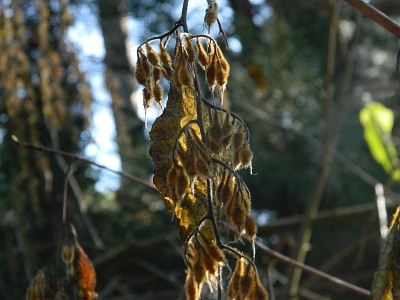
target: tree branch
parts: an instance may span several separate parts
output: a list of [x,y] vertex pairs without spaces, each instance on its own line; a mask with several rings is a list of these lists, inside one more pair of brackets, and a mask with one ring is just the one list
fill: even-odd
[[363,14],[382,26],[383,27],[391,33],[397,37],[400,38],[400,25],[395,22],[390,18],[386,15],[374,7],[367,3],[361,0],[345,0],[348,4],[352,6],[358,10]]
[[114,170],[93,161],[84,157],[67,152],[46,147],[38,145],[34,145],[24,142],[20,141],[15,135],[12,135],[12,138],[17,145],[22,148],[27,148],[62,156],[70,158],[74,160],[89,164],[99,168],[103,169],[140,184],[158,193],[157,189],[153,185],[146,181],[133,175],[126,173],[126,172]]

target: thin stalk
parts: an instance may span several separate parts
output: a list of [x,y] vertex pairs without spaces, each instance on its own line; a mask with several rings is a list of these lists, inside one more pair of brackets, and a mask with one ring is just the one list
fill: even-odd
[[[325,120],[326,124],[325,131],[325,142],[324,149],[323,164],[320,170],[319,175],[306,211],[305,218],[301,229],[295,256],[295,260],[300,263],[304,263],[307,255],[308,247],[312,234],[312,222],[317,214],[330,171],[333,159],[333,155],[331,149],[334,149],[336,144],[332,134],[332,124],[334,87],[333,83],[337,32],[341,0],[332,0],[331,16],[330,23],[328,41],[327,66],[326,75],[326,90],[325,113]],[[289,278],[290,278],[286,293],[288,298],[293,299],[298,299],[299,287],[300,281],[302,274],[302,269],[296,268],[290,271]]]

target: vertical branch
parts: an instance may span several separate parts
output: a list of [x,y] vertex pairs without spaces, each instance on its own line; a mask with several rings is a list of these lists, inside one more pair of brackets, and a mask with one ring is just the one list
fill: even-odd
[[[333,158],[332,149],[334,149],[336,144],[332,134],[332,125],[334,86],[333,80],[335,60],[337,31],[339,18],[339,11],[341,0],[331,0],[331,16],[329,29],[327,61],[326,80],[325,120],[325,145],[322,166],[309,203],[301,230],[295,257],[296,261],[304,264],[312,234],[312,221],[315,217],[319,208],[323,192],[325,188],[330,171]],[[297,268],[292,270],[289,277],[290,279],[287,292],[289,298],[296,299],[299,291],[299,285],[302,273],[302,270]]]

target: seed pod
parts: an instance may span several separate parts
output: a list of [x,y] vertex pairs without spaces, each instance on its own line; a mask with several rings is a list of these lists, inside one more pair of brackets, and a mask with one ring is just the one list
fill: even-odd
[[206,259],[204,261],[205,268],[207,272],[211,275],[213,275],[217,273],[218,269],[218,261],[214,260],[213,258],[208,256],[208,253],[206,249],[201,245],[200,248],[201,253],[202,251],[202,256],[206,257]]
[[150,76],[150,67],[144,55],[140,53],[137,61],[135,73],[135,77],[138,83],[144,86],[146,86],[148,83]]
[[156,82],[161,79],[162,73],[162,68],[158,66],[152,68],[152,79],[155,83]]
[[149,89],[145,87],[144,87],[142,91],[143,95],[143,105],[145,109],[149,108],[151,105],[152,101],[152,97]]
[[[253,156],[253,154],[248,145],[248,143],[244,143],[242,147],[241,147],[236,151],[235,156],[237,155],[238,157],[237,162],[243,167],[248,167],[252,164],[251,163]],[[236,169],[236,162],[235,164],[234,163]]]
[[160,50],[160,58],[162,69],[162,75],[168,80],[170,80],[173,72],[171,65],[172,65],[172,61],[170,56],[161,42],[160,42],[159,46]]
[[242,199],[240,194],[238,190],[232,199],[232,201],[226,207],[226,213],[229,218],[232,219],[233,223],[240,234],[242,230],[243,230],[247,212],[242,202]]
[[162,66],[165,67],[167,65],[171,66],[172,61],[170,56],[166,49],[162,43],[161,41],[159,45],[160,52],[159,56]]
[[243,125],[240,125],[237,129],[237,131],[233,134],[232,139],[232,144],[231,144],[234,150],[238,149],[242,146],[245,141],[245,133],[243,127]]
[[195,282],[199,285],[205,281],[206,277],[206,272],[207,272],[205,264],[205,260],[207,259],[202,251],[198,251],[200,250],[198,249],[196,262],[195,262],[193,270],[193,277]]
[[247,263],[246,267],[243,269],[240,277],[239,284],[239,295],[240,299],[248,299],[249,296],[255,288],[256,286],[256,275],[255,270],[253,265],[249,263]]
[[210,31],[211,26],[215,23],[218,17],[218,4],[214,0],[208,7],[206,11],[206,12],[204,20],[209,33]]
[[176,50],[174,60],[174,66],[172,76],[174,86],[178,88],[178,89],[182,88],[182,84],[179,78],[180,69],[181,67],[183,58],[179,45],[176,48]]
[[201,42],[200,38],[198,38],[196,39],[197,57],[197,61],[202,69],[204,70],[207,68],[209,61],[208,56]]
[[176,193],[178,197],[178,199],[182,199],[185,194],[186,194],[189,187],[189,179],[186,174],[183,170],[182,168],[177,168],[176,180],[175,185]]
[[227,83],[228,75],[229,77],[230,68],[229,64],[223,54],[220,48],[217,45],[216,49],[216,53],[218,60],[218,64],[216,78],[217,76],[217,82],[220,86],[224,88]]
[[163,98],[163,93],[162,88],[159,82],[154,82],[153,86],[152,87],[152,94],[155,101],[161,106],[161,102]]
[[268,300],[268,294],[264,287],[262,285],[258,276],[256,278],[256,285],[249,297],[250,300]]
[[190,269],[189,268],[186,278],[186,285],[185,283],[186,289],[186,299],[189,300],[197,300],[199,297],[199,286],[195,281],[193,277],[193,271]]
[[219,196],[224,207],[230,206],[229,205],[231,201],[235,193],[235,188],[237,188],[237,187],[236,183],[232,180],[232,173],[228,173],[230,174],[227,176],[226,182],[223,185],[220,190],[220,196]]
[[231,277],[230,281],[228,285],[228,298],[231,299],[235,299],[239,292],[239,286],[240,278],[242,271],[245,267],[245,262],[243,258],[241,258],[237,260],[236,265]]
[[65,243],[61,245],[61,253],[60,253],[62,261],[66,264],[71,263],[72,263],[75,257],[75,247],[71,244],[65,244]]
[[245,211],[248,213],[250,212],[251,208],[251,198],[249,190],[243,181],[241,183],[241,193],[240,193],[242,197],[242,202],[244,206]]
[[186,60],[184,59],[182,59],[179,67],[178,76],[179,81],[182,86],[184,86],[191,87],[193,84],[193,78],[189,71]]
[[194,62],[195,58],[195,51],[189,36],[187,35],[184,36],[185,40],[185,48],[187,56],[187,59],[188,63],[192,64]]
[[203,248],[205,249],[206,255],[207,257],[212,259],[219,263],[224,261],[225,259],[225,257],[221,249],[215,244],[214,243],[207,240],[206,241],[205,237],[201,234],[198,235],[198,240]]
[[197,160],[195,165],[196,169],[196,173],[197,173],[199,177],[203,178],[205,180],[213,177],[214,171],[214,165],[211,161],[211,164],[207,163],[210,160],[205,159],[203,156],[199,156]]
[[158,54],[152,49],[149,43],[146,43],[146,48],[147,56],[148,60],[152,66],[160,66]]
[[216,55],[212,55],[210,61],[210,63],[207,68],[205,74],[206,72],[206,79],[208,84],[211,91],[213,91],[215,86],[217,82],[216,74],[217,72],[217,60]]
[[257,226],[255,221],[251,215],[250,214],[246,216],[245,227],[244,226],[246,234],[252,239],[254,238],[257,233]]

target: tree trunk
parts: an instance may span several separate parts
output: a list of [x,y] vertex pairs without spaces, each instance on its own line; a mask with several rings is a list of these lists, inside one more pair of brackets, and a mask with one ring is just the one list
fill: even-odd
[[125,8],[122,0],[98,0],[100,23],[103,35],[106,52],[104,62],[107,68],[105,79],[106,84],[112,98],[112,109],[114,116],[116,127],[117,142],[122,163],[122,170],[142,178],[149,176],[149,160],[146,160],[147,146],[144,137],[144,128],[143,123],[138,117],[132,105],[131,99],[131,95],[133,91],[137,86],[133,78],[132,67],[128,58],[126,44],[127,36],[122,23],[122,18],[125,12]]

